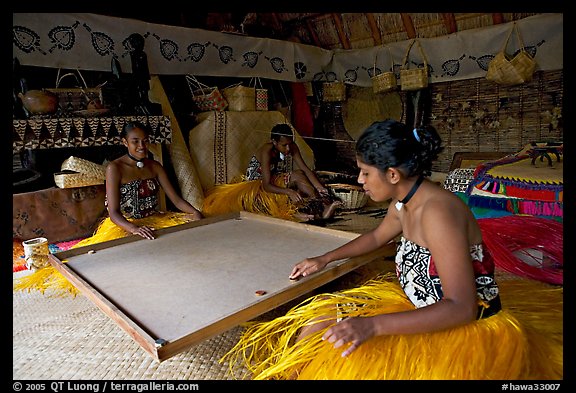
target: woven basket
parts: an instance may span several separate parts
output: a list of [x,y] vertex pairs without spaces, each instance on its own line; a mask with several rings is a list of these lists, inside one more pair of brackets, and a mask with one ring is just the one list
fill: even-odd
[[[486,79],[502,85],[510,86],[525,83],[531,80],[536,67],[536,63],[532,56],[525,50],[523,42],[521,38],[516,24],[514,23],[510,31],[502,49],[490,62],[486,76]],[[520,51],[511,59],[506,53],[506,48],[513,30],[516,30],[516,35],[520,45]]]
[[87,160],[72,156],[71,156],[63,162],[61,166],[61,171],[71,171],[80,173],[85,175],[91,177],[98,179],[105,180],[106,176],[106,167]]
[[77,172],[68,170],[54,173],[54,180],[57,187],[62,188],[73,188],[91,186],[95,185],[104,184],[104,180],[100,178]]
[[347,184],[335,183],[325,185],[330,188],[334,194],[343,201],[342,209],[347,210],[354,210],[359,209],[365,206],[368,201],[369,197],[365,193],[362,188],[363,187]]
[[345,101],[346,97],[346,87],[344,83],[335,81],[336,82],[325,82],[323,85],[323,102],[338,102]]
[[357,175],[352,175],[344,173],[329,171],[317,170],[315,173],[320,181],[324,184],[334,184],[341,183],[352,184],[356,183]]
[[223,111],[228,107],[228,103],[216,85],[211,87],[201,82],[193,75],[187,73],[186,78],[189,89],[191,93],[192,100],[196,107],[200,112],[215,111]]
[[374,75],[371,79],[373,84],[373,93],[384,93],[396,90],[397,86],[397,82],[395,73],[393,71],[394,67],[393,60],[391,56],[390,49],[387,47],[390,54],[391,66],[390,71],[382,72],[378,74],[375,74],[376,70],[376,64],[377,54],[375,55],[374,68]]
[[371,78],[373,83],[373,93],[383,93],[390,92],[396,90],[397,86],[397,82],[395,74],[392,72],[383,72]]
[[87,160],[72,156],[62,162],[61,171],[54,174],[55,184],[60,188],[73,188],[104,184],[106,177],[106,167]]
[[256,111],[256,92],[254,87],[241,86],[243,85],[238,84],[225,88],[222,92],[225,98],[228,103],[228,111]]
[[[400,78],[401,90],[406,91],[410,91],[419,90],[428,87],[428,65],[426,56],[419,41],[415,39],[410,44],[405,55],[402,68],[400,71]],[[409,55],[414,43],[417,43],[423,62],[423,67],[408,69]]]
[[[104,103],[104,99],[101,86],[92,88],[88,87],[85,80],[79,70],[76,70],[78,76],[73,73],[67,73],[61,76],[60,75],[60,69],[58,69],[55,88],[46,88],[46,90],[55,94],[58,98],[59,107],[66,112],[74,112],[88,109],[88,104],[91,102],[98,102],[103,105]],[[62,80],[70,76],[75,78],[77,87],[69,88],[61,88],[60,85]]]

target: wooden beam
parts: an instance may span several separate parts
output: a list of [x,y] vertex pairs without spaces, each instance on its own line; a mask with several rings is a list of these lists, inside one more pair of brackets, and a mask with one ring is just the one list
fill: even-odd
[[447,29],[447,33],[450,34],[457,32],[458,28],[457,29],[457,24],[453,13],[442,13],[442,16],[444,20],[445,25]]
[[305,22],[308,29],[310,35],[313,41],[315,46],[322,47],[322,46],[318,37],[315,31],[314,26],[311,19],[306,19]]
[[331,15],[336,27],[338,35],[343,47],[343,49],[351,49],[351,46],[349,41],[345,34],[343,24],[341,18],[342,17],[338,14],[332,13]]
[[413,22],[409,14],[407,13],[401,13],[401,17],[404,25],[405,30],[409,39],[417,38],[416,37],[416,32],[414,27]]
[[279,17],[278,17],[277,13],[272,13],[270,14],[274,25],[274,29],[282,34],[284,33],[284,29]]
[[380,26],[377,23],[372,13],[369,13],[365,14],[371,31],[375,46],[377,45],[381,45],[382,43],[382,31],[380,30]]

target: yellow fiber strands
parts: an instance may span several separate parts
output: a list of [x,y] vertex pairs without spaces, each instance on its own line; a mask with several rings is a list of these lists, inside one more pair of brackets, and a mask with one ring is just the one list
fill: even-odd
[[[51,264],[30,274],[16,279],[12,289],[16,291],[28,290],[26,291],[37,290],[43,293],[47,290],[53,290],[55,295],[71,295],[76,296],[80,291],[71,283],[56,269]],[[99,225],[94,235],[79,242],[71,248],[77,248],[120,238],[131,235],[120,227],[113,223],[108,216]],[[188,214],[179,212],[168,212],[166,213],[158,213],[154,215],[140,219],[129,219],[140,226],[144,225],[159,229],[186,223],[190,221],[190,217]]]
[[[405,311],[415,309],[397,283],[387,276],[372,281],[363,286],[333,294],[317,295],[295,307],[285,315],[270,321],[256,323],[247,328],[240,340],[220,361],[229,361],[233,375],[235,367],[243,365],[253,373],[252,379],[273,379],[378,380],[459,380],[562,379],[562,290],[534,285],[525,279],[520,282],[503,282],[500,287],[503,294],[504,310],[494,316],[459,327],[433,333],[374,337],[363,344],[347,357],[341,357],[343,348],[334,349],[332,344],[321,340],[322,330],[295,344],[295,340],[302,326],[309,325],[312,320],[335,310],[338,304],[343,317],[366,316]],[[521,301],[529,296],[534,302]],[[532,324],[536,318],[544,322]]]
[[[263,190],[261,179],[234,183],[217,185],[205,196],[202,211],[205,216],[211,216],[228,213],[242,211],[267,215],[278,218],[293,220],[296,212],[296,208],[290,201],[288,195],[267,192]],[[283,187],[284,185],[282,177],[277,177],[276,185]]]

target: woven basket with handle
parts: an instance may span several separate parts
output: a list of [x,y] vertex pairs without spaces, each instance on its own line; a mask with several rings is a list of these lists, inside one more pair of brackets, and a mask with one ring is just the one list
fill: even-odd
[[[393,71],[393,60],[391,56],[390,50],[387,46],[390,56],[391,66],[390,71],[381,72],[381,73],[373,75],[371,79],[373,84],[373,93],[384,93],[396,90],[397,88],[397,82],[395,73]],[[377,55],[376,53],[374,64],[374,73],[376,72],[376,63]]]
[[[531,80],[537,64],[530,54],[526,51],[516,23],[514,23],[512,28],[509,33],[502,49],[490,62],[486,76],[486,79],[502,85],[508,86],[522,84]],[[520,45],[520,51],[513,57],[507,56],[506,51],[511,35],[515,29],[517,38]]]
[[236,84],[223,89],[223,94],[228,103],[228,111],[256,111],[256,95],[255,87],[251,86],[244,86],[241,84]]
[[[426,56],[420,43],[416,38],[409,45],[403,61],[403,65],[400,71],[400,78],[401,90],[406,91],[410,91],[419,90],[428,87],[428,65]],[[409,69],[409,55],[414,43],[417,43],[423,62],[423,67]]]

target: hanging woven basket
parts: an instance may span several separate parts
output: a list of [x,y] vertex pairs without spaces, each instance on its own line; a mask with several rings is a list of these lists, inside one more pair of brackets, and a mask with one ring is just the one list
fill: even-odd
[[335,81],[333,82],[325,82],[323,85],[323,102],[341,102],[346,100],[346,85],[342,82]]

